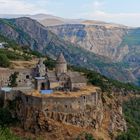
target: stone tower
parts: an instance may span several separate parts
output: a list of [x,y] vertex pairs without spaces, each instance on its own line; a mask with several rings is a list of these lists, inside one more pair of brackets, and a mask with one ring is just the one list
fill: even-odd
[[43,62],[43,59],[40,59],[38,63],[36,68],[37,74],[37,76],[42,77],[44,77],[46,74],[46,67]]
[[66,73],[67,71],[67,63],[62,53],[61,53],[57,59],[56,64],[56,74]]

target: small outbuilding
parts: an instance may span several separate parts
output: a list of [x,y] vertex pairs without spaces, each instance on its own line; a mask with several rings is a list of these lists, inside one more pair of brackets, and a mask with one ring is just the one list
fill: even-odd
[[49,88],[49,84],[45,77],[35,77],[35,89],[39,91],[44,90],[50,89]]

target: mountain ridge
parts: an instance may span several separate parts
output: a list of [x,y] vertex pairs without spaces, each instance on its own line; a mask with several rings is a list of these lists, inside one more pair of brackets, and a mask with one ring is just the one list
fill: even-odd
[[[96,25],[100,24],[105,26],[106,25],[112,25],[118,27],[122,26],[127,27],[127,26],[119,24],[111,23],[102,21],[87,19],[81,19],[83,18],[79,19],[63,18],[61,17],[49,14],[39,13],[41,14],[36,14],[32,15],[28,14],[20,14],[22,15],[18,14],[0,14],[0,18],[12,19],[13,18],[29,17],[29,18],[37,20],[39,22],[45,26],[63,25],[64,24],[82,24],[86,25],[88,24],[93,25],[97,24]],[[55,22],[55,23],[53,22],[54,20]],[[58,21],[60,22],[57,22]]]
[[108,77],[122,81],[128,82],[136,82],[137,80],[133,75],[133,73],[128,69],[124,67],[122,67],[122,64],[112,62],[109,58],[90,52],[79,46],[74,43],[67,41],[55,34],[47,28],[35,20],[33,20],[29,18],[23,17],[24,18],[10,19],[1,19],[0,22],[0,33],[5,36],[13,40],[14,40],[21,45],[25,45],[30,46],[31,49],[43,53],[43,54],[51,56],[51,58],[56,58],[60,52],[63,52],[68,62],[71,64],[83,67],[86,67],[90,69],[93,69],[99,72]]

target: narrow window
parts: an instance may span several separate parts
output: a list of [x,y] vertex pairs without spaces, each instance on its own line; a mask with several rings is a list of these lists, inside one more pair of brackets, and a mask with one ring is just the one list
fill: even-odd
[[26,79],[29,79],[31,77],[28,75],[26,75]]

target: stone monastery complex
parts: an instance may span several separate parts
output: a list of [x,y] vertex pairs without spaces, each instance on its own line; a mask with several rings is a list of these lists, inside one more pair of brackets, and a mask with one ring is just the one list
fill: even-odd
[[[51,132],[54,126],[54,122],[83,127],[87,128],[96,129],[101,128],[104,122],[106,106],[104,107],[102,99],[102,94],[101,90],[97,87],[87,85],[87,80],[82,73],[71,71],[67,69],[67,63],[62,53],[57,59],[55,69],[51,72],[43,63],[43,59],[40,59],[36,66],[31,69],[6,69],[0,68],[0,102],[5,108],[9,104],[14,103],[16,112],[16,116],[21,122],[22,127],[26,130],[31,131],[35,133],[47,131]],[[122,109],[118,103],[117,108],[110,113],[109,112],[110,118],[108,122],[108,128],[112,130],[110,132],[118,130],[124,131],[125,121],[122,119],[118,122],[118,118],[122,118]],[[17,79],[17,87],[10,88],[8,87],[9,83],[9,77],[16,72],[18,73]],[[110,107],[108,111],[110,112]]]
[[57,59],[56,64],[55,70],[51,71],[49,71],[47,67],[43,64],[43,59],[40,59],[38,63],[35,68],[29,69],[16,69],[12,70],[0,68],[0,87],[7,87],[9,84],[9,79],[10,75],[16,72],[18,73],[17,78],[17,89],[18,87],[22,88],[33,89],[40,91],[45,90],[56,90],[71,91],[76,89],[80,89],[82,87],[86,86],[87,82],[86,78],[81,74],[79,72],[69,71],[68,71],[67,67],[67,63],[62,53],[61,53]]

